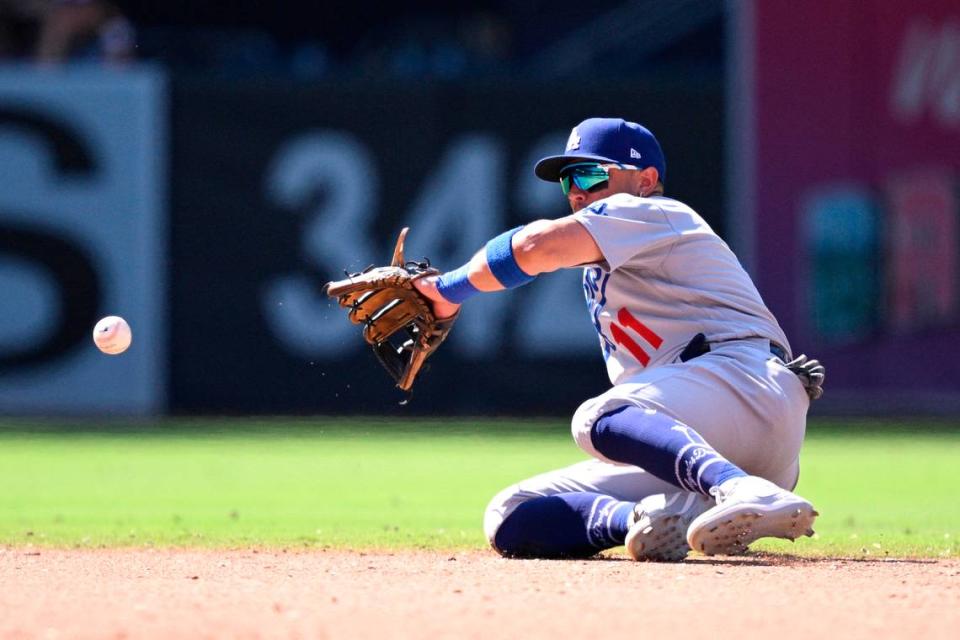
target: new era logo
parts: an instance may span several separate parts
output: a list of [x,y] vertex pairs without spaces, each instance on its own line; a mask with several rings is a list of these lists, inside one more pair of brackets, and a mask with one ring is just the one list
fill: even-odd
[[580,145],[581,139],[576,128],[574,128],[571,132],[566,145],[566,151],[569,151],[579,149]]
[[641,154],[636,149],[632,148],[630,148],[630,157],[635,159],[639,159],[642,158]]

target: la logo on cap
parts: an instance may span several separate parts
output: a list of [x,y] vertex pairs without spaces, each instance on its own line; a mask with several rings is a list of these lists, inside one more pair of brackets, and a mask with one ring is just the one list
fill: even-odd
[[567,141],[566,147],[566,151],[574,150],[579,149],[581,140],[576,127],[573,128]]

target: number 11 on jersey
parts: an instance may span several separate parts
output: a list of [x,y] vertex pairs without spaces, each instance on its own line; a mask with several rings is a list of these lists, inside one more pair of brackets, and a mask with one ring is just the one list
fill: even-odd
[[629,328],[639,336],[655,350],[662,345],[662,338],[646,325],[639,320],[625,308],[621,308],[617,314],[617,320],[620,324],[613,322],[609,327],[615,343],[624,347],[645,367],[649,362],[651,356],[627,333],[623,327]]

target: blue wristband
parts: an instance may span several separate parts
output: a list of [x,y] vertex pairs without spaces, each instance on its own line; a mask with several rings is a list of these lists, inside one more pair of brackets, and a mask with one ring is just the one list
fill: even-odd
[[461,304],[466,300],[481,292],[468,279],[469,262],[455,270],[442,274],[439,279],[437,285],[437,291],[448,301],[452,303]]
[[512,248],[512,237],[524,227],[520,226],[503,233],[490,240],[486,246],[486,259],[491,272],[504,288],[514,288],[534,280],[535,276],[529,275],[520,268],[515,258]]

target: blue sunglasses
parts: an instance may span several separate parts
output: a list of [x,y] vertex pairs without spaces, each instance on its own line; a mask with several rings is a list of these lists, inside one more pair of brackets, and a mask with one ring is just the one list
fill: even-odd
[[[559,181],[564,195],[568,194],[573,186],[587,192],[597,191],[605,187],[609,177],[608,171],[598,162],[582,162],[568,165],[561,170]],[[618,168],[623,166],[617,164]]]

